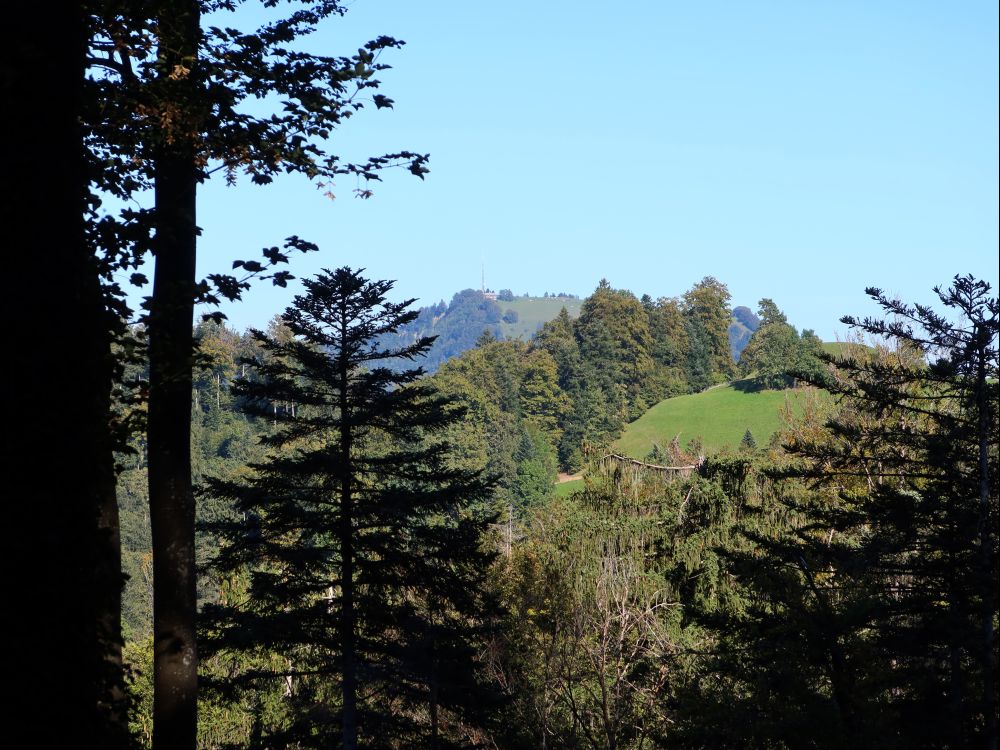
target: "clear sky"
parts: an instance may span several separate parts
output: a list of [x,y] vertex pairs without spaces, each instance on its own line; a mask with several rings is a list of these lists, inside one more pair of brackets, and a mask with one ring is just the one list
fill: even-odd
[[[478,284],[484,261],[487,286],[521,293],[566,292],[587,296],[604,276],[613,286],[656,297],[679,295],[707,274],[727,283],[735,304],[754,308],[761,297],[772,297],[794,323],[829,339],[844,332],[839,316],[870,311],[862,290],[872,284],[909,300],[930,300],[932,287],[961,272],[998,282],[998,22],[996,1],[804,2],[513,0],[495,4],[465,0],[356,0],[345,18],[331,20],[302,47],[329,54],[348,54],[380,33],[406,40],[406,48],[385,54],[382,92],[396,101],[395,110],[364,111],[333,136],[331,150],[354,160],[403,148],[432,155],[424,183],[403,171],[387,174],[370,201],[353,198],[353,178],[337,184],[333,201],[302,178],[288,178],[266,188],[216,181],[201,188],[200,273],[225,270],[233,258],[258,258],[260,249],[294,233],[321,245],[320,255],[295,258],[291,271],[301,277],[324,267],[366,267],[371,277],[396,279],[399,297],[417,297],[426,305]],[[223,308],[234,326],[262,325],[289,302],[293,291],[257,287],[238,305]]]

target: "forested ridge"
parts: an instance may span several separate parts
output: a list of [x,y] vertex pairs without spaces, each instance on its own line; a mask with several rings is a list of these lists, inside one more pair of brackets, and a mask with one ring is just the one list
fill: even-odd
[[[614,290],[606,283],[583,301],[584,320],[574,320],[564,313],[545,325],[531,341],[497,339],[489,327],[482,328],[473,345],[458,356],[443,361],[438,372],[423,378],[466,409],[463,422],[449,427],[449,442],[465,464],[488,472],[499,480],[494,492],[501,507],[512,506],[520,519],[526,509],[546,500],[557,471],[573,472],[583,468],[585,450],[614,441],[627,421],[642,413],[642,404],[693,391],[692,372],[701,378],[703,355],[689,350],[688,328],[700,326],[682,300],[640,301],[627,290]],[[267,413],[248,413],[233,386],[251,374],[262,357],[261,340],[255,331],[236,332],[221,322],[206,319],[192,330],[198,351],[192,391],[192,476],[195,483],[238,475],[262,455],[259,443],[294,405],[278,400],[269,404]],[[129,451],[121,455],[118,491],[122,510],[129,594],[125,606],[126,633],[148,633],[149,602],[135,592],[148,591],[149,540],[145,488],[146,449],[143,435],[134,436]],[[613,352],[585,339],[594,331],[613,340],[630,326],[638,330],[638,346]],[[422,340],[411,332],[431,307],[413,311],[412,322],[378,338],[380,344],[401,343],[409,347]],[[140,390],[148,377],[148,365],[138,360],[130,365],[122,380],[131,392]],[[290,335],[281,316],[274,317],[266,333],[274,339],[287,339]],[[724,309],[728,295],[723,284],[708,278],[695,287],[712,286],[719,294],[715,304]],[[648,370],[641,381],[634,380],[629,393],[626,375],[635,361]],[[426,361],[387,356],[386,363],[395,370]],[[199,514],[207,518],[221,512],[207,495],[199,506]],[[673,328],[660,324],[665,307],[677,316]],[[618,379],[598,379],[596,373],[617,366]],[[479,291],[455,295],[483,303]],[[774,367],[789,369],[794,361],[773,363]],[[144,334],[140,326],[132,332],[138,342]],[[428,336],[430,352],[438,340]],[[623,316],[623,303],[634,319]],[[721,382],[721,372],[711,380]]]
[[[435,340],[423,361],[424,370],[433,373],[445,361],[474,347],[480,335],[486,330],[497,339],[510,338],[530,339],[548,322],[556,317],[564,307],[572,318],[578,317],[580,310],[579,297],[560,294],[538,298],[527,295],[517,299],[508,289],[488,295],[480,290],[466,289],[455,294],[449,303],[441,301],[433,305],[421,307],[415,320],[401,328],[390,337],[395,341],[414,341],[424,336],[433,336]],[[733,309],[728,331],[731,353],[737,361],[753,333],[760,324],[759,318],[747,307],[740,306]],[[542,319],[520,320],[516,307],[544,307],[549,313]],[[644,294],[643,303],[648,308],[655,306],[652,298]]]
[[[529,338],[497,338],[505,311],[474,290],[458,294],[450,342],[426,324],[449,310],[392,301],[393,284],[344,265],[301,280],[301,291],[263,330],[233,331],[217,306],[238,301],[253,283],[290,284],[295,255],[320,249],[295,234],[204,278],[197,275],[199,188],[210,179],[264,186],[287,174],[325,189],[349,177],[359,199],[392,170],[424,179],[429,156],[402,148],[350,161],[333,152],[333,134],[361,113],[393,108],[377,77],[403,41],[379,35],[343,57],[309,52],[310,33],[348,10],[339,0],[262,4],[272,13],[250,23],[229,0],[59,3],[43,24],[35,6],[14,5],[4,26],[2,92],[11,109],[49,127],[12,127],[5,223],[10,230],[11,372],[17,374],[5,436],[9,497],[9,721],[32,746],[124,748],[652,748],[998,748],[998,302],[990,285],[966,274],[942,282],[928,301],[902,302],[873,287],[865,290],[881,314],[843,320],[857,339],[830,354],[812,332],[795,328],[772,298],[734,311],[726,284],[708,275],[678,297],[640,297],[603,280],[572,316],[564,310]],[[641,461],[610,449],[624,427],[660,401],[736,381],[764,390],[798,388],[802,409],[785,411],[781,431],[716,451],[666,434]],[[581,489],[561,496],[552,491],[558,471],[583,474]],[[140,304],[124,291],[131,284],[149,292]]]

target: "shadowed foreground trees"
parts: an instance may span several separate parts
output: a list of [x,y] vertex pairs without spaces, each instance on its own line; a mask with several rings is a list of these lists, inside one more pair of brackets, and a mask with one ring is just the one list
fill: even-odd
[[[10,324],[4,355],[9,388],[18,395],[7,402],[4,433],[6,536],[9,648],[4,671],[17,676],[4,704],[39,747],[90,744],[116,748],[124,741],[119,613],[121,580],[110,405],[115,366],[110,353],[114,320],[108,314],[84,220],[88,177],[81,124],[87,25],[80,3],[58,2],[48,8],[19,3],[6,8],[0,36],[0,94],[5,102],[4,141],[7,146],[3,175],[9,193],[0,203],[7,247],[3,295]],[[41,331],[59,332],[57,345]]]
[[746,518],[753,520],[770,508],[784,524],[755,528],[741,522],[743,542],[729,549],[725,559],[747,605],[702,616],[719,641],[712,666],[681,735],[691,747],[883,747],[887,748],[996,747],[997,501],[998,307],[987,283],[957,276],[949,289],[936,289],[944,316],[929,305],[910,305],[888,298],[878,289],[867,290],[888,316],[885,320],[844,318],[844,322],[893,345],[863,350],[854,358],[827,360],[833,368],[820,384],[841,398],[831,420],[796,431],[789,447],[792,464],[774,466],[775,496]]
[[[222,12],[237,11],[244,4],[201,0],[158,0],[146,4],[107,0],[88,6],[88,76],[83,119],[96,194],[117,199],[127,206],[117,214],[98,212],[95,199],[90,224],[104,262],[102,269],[108,289],[117,289],[114,271],[140,268],[148,251],[157,257],[146,321],[150,345],[149,420],[149,492],[154,554],[155,745],[193,748],[196,734],[197,655],[195,640],[196,585],[194,555],[194,517],[189,438],[193,357],[192,324],[195,303],[238,299],[248,285],[246,279],[219,272],[200,282],[195,275],[197,240],[197,187],[219,169],[231,183],[241,171],[257,184],[268,184],[278,174],[297,173],[321,182],[346,173],[377,181],[379,169],[399,163],[422,177],[425,157],[405,152],[344,164],[325,146],[332,130],[368,103],[376,108],[391,107],[393,101],[380,94],[361,97],[377,87],[378,53],[402,44],[386,36],[366,43],[354,56],[337,58],[290,49],[323,19],[346,11],[338,0],[301,0],[296,8],[247,32],[226,26]],[[253,277],[289,260],[285,253],[271,247],[264,250],[265,262],[236,261]],[[278,111],[251,115],[246,104],[272,98]],[[136,196],[152,189],[154,207],[135,210]],[[268,276],[282,286],[291,275],[277,270]],[[285,248],[316,249],[292,238]],[[202,15],[212,14],[217,26],[203,26]]]
[[885,360],[840,362],[844,377],[825,384],[877,419],[833,420],[831,444],[805,449],[807,457],[826,464],[825,476],[868,474],[868,491],[844,496],[844,508],[831,514],[817,513],[815,521],[834,533],[864,531],[855,550],[832,550],[855,567],[848,575],[866,588],[871,599],[872,647],[884,672],[881,688],[906,746],[997,746],[996,632],[998,564],[998,379],[998,302],[987,283],[958,275],[948,289],[935,288],[942,314],[931,305],[905,304],[872,287],[866,291],[885,312],[886,319],[844,317],[842,322],[897,343],[899,354]]
[[[253,412],[276,419],[277,429],[264,440],[272,452],[244,482],[210,482],[210,493],[233,501],[236,517],[212,528],[225,542],[214,565],[232,581],[223,606],[210,610],[209,649],[237,666],[233,690],[283,690],[285,707],[272,726],[257,726],[260,742],[328,747],[452,746],[477,727],[492,703],[477,679],[477,646],[490,622],[483,582],[491,559],[479,546],[490,517],[483,511],[490,485],[477,474],[448,467],[449,448],[434,436],[461,417],[461,411],[419,380],[420,368],[396,372],[383,366],[396,357],[411,360],[424,354],[432,341],[426,338],[396,349],[381,349],[375,341],[416,316],[407,306],[384,301],[392,282],[373,282],[344,267],[305,282],[307,294],[297,297],[282,319],[295,338],[280,341],[255,332],[265,357],[237,390]],[[287,407],[275,413],[272,403],[281,401]]]

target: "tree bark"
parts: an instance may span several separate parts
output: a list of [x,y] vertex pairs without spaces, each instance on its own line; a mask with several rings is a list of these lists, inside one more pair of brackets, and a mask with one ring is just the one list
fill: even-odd
[[996,589],[990,523],[990,491],[989,458],[991,414],[988,394],[987,359],[992,336],[987,326],[980,322],[975,328],[977,367],[975,386],[975,397],[978,420],[977,425],[979,520],[979,545],[982,593],[981,634],[981,655],[984,687],[983,704],[986,725],[984,747],[988,750],[998,750],[998,706],[994,659],[994,634],[993,621],[996,604]]
[[190,118],[200,31],[199,4],[191,0],[166,3],[159,17],[159,67],[167,95],[161,106],[177,112],[177,118],[163,127],[155,156],[155,261],[154,284],[148,320],[150,375],[148,424],[149,494],[153,555],[154,603],[153,607],[154,657],[153,747],[157,750],[196,747],[197,721],[196,579],[195,556],[195,508],[191,478],[190,437],[196,242],[196,196],[199,174]]
[[18,379],[9,385],[3,450],[9,486],[21,479],[8,501],[4,550],[8,556],[9,646],[5,668],[18,685],[8,696],[5,708],[30,732],[31,744],[42,747],[78,746],[123,747],[125,740],[119,613],[122,578],[118,545],[110,398],[114,370],[110,350],[112,321],[107,318],[99,272],[85,235],[87,173],[81,121],[88,36],[86,18],[78,3],[60,2],[46,13],[29,3],[7,7],[0,40],[0,92],[7,111],[3,124],[6,152],[4,177],[11,190],[1,205],[6,237],[4,304],[9,305],[6,371]]
[[346,350],[349,334],[349,317],[346,296],[341,309],[340,343],[342,355],[339,375],[340,399],[340,446],[342,474],[341,481],[341,498],[339,538],[341,550],[341,604],[340,633],[342,653],[342,750],[356,750],[358,733],[357,722],[357,667],[355,637],[354,571],[353,540],[352,475],[351,469],[352,427],[348,396],[349,382],[349,365]]

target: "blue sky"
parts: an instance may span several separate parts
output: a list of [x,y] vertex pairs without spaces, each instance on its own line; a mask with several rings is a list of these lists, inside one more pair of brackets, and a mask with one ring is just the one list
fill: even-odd
[[[426,305],[478,284],[483,261],[488,285],[520,293],[567,292],[587,296],[602,277],[637,294],[677,296],[706,275],[727,283],[734,302],[755,308],[760,297],[772,297],[796,326],[812,328],[827,340],[844,333],[840,315],[870,312],[862,290],[872,284],[910,300],[929,300],[932,286],[963,272],[998,281],[998,23],[996,2],[586,2],[356,0],[345,18],[332,19],[303,46],[319,53],[347,54],[380,33],[406,40],[407,46],[382,58],[394,68],[379,76],[395,110],[364,111],[331,138],[330,149],[349,159],[403,149],[429,153],[431,172],[424,183],[403,171],[388,174],[368,202],[353,198],[354,180],[344,179],[331,200],[302,178],[287,178],[267,187],[207,183],[200,192],[200,273],[225,270],[233,258],[258,258],[260,248],[295,233],[321,245],[321,254],[296,258],[291,271],[300,276],[343,265],[367,268],[371,277],[396,279],[398,297],[417,297]],[[258,287],[241,304],[223,308],[235,328],[262,324],[288,304],[293,292]]]

